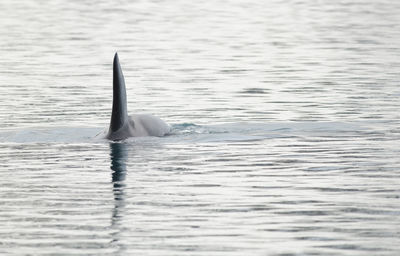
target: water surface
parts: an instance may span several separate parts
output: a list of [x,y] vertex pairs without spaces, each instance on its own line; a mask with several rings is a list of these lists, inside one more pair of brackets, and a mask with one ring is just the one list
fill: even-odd
[[[400,113],[400,45],[400,3],[393,1],[239,1],[134,1],[117,3],[109,1],[53,1],[46,3],[32,0],[6,1],[0,4],[0,255],[378,255],[398,255],[400,251]],[[112,58],[116,50],[119,54],[127,85],[130,113],[150,113],[158,116],[173,126],[173,134],[162,138],[133,138],[121,143],[111,143],[101,138],[109,123],[112,97]]]

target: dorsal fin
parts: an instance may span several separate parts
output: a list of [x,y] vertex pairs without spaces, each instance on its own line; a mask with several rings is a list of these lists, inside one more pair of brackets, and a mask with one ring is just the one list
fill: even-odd
[[127,100],[125,82],[121,67],[120,66],[118,55],[119,54],[115,53],[113,64],[113,103],[111,119],[109,130],[109,132],[114,132],[120,129],[128,121],[127,106]]

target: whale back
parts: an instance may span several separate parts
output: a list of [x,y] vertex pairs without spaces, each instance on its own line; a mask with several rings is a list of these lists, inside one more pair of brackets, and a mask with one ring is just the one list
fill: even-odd
[[163,136],[170,132],[170,126],[158,118],[150,115],[138,115],[128,116],[127,105],[127,98],[124,78],[117,53],[114,55],[113,68],[113,102],[111,119],[108,133],[106,138],[115,141],[123,140],[130,137],[149,136]]

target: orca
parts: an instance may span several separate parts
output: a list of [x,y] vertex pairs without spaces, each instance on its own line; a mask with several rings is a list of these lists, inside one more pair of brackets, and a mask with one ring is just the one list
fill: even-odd
[[126,139],[130,137],[155,136],[160,137],[166,135],[171,131],[171,127],[159,118],[151,115],[143,114],[139,114],[128,116],[127,105],[127,99],[125,82],[121,67],[119,62],[118,53],[115,53],[113,64],[113,101],[111,119],[109,129],[106,138],[113,141],[118,141]]

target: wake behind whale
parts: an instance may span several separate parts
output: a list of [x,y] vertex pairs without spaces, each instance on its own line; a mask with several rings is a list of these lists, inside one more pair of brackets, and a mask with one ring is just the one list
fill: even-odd
[[[269,140],[292,137],[298,137],[300,141],[305,138],[328,137],[353,136],[361,136],[366,133],[371,133],[373,130],[368,122],[278,122],[258,123],[237,122],[231,123],[208,125],[197,125],[193,123],[186,123],[172,124],[169,132],[169,136],[162,137],[146,136],[130,137],[124,140],[129,143],[142,144],[162,143],[171,144],[183,144],[240,142]],[[70,144],[68,143],[97,143],[102,144],[108,140],[104,137],[108,134],[103,127],[67,127],[44,126],[19,129],[4,130],[0,131],[0,146],[3,142],[7,144],[12,143],[22,144],[39,143],[51,144],[54,143]]]

